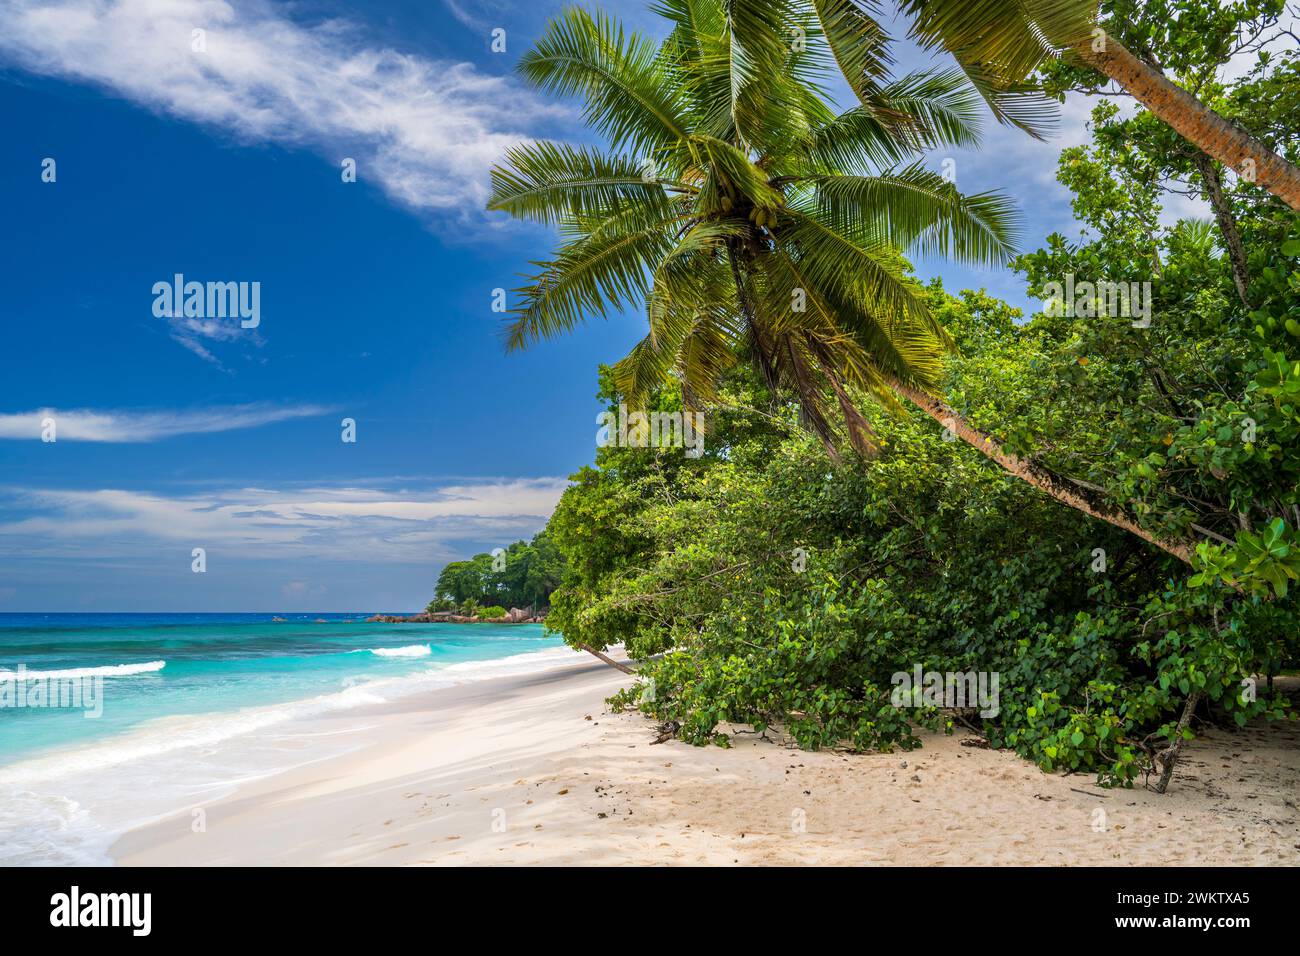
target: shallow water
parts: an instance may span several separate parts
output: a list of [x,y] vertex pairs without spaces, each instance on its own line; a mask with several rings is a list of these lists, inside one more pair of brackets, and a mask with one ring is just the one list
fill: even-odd
[[[368,613],[291,615],[281,624],[268,615],[0,614],[0,864],[105,863],[108,844],[126,827],[228,791],[239,782],[329,754],[330,741],[305,741],[293,732],[294,720],[373,703],[466,680],[545,667],[564,654],[559,637],[544,635],[540,625],[366,624]],[[47,706],[63,692],[63,706]]]

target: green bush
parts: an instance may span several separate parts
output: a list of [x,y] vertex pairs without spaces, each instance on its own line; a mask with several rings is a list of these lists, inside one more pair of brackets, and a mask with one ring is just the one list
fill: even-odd
[[[614,699],[615,707],[635,706],[658,719],[675,723],[683,740],[698,744],[713,742],[726,746],[728,738],[714,729],[719,722],[743,723],[762,733],[775,721],[802,747],[812,749],[846,743],[859,749],[909,750],[920,744],[913,732],[914,723],[936,728],[941,722],[933,708],[903,709],[891,704],[890,674],[897,670],[889,638],[901,612],[882,582],[872,582],[845,595],[828,579],[802,599],[785,603],[773,594],[754,613],[725,605],[696,641],[644,666],[639,675],[643,682]],[[879,640],[862,641],[863,627],[872,629]]]

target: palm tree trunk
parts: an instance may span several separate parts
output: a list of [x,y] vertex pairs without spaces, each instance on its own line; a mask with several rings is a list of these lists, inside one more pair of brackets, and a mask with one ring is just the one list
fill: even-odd
[[1158,117],[1189,141],[1248,180],[1270,191],[1294,210],[1300,211],[1300,168],[1288,162],[1238,125],[1223,118],[1186,91],[1169,81],[1164,75],[1135,56],[1114,37],[1105,35],[1095,49],[1091,37],[1074,45],[1073,51],[1085,62],[1119,84]]
[[626,674],[633,675],[637,672],[634,669],[611,658],[587,644],[581,644],[580,648],[594,656],[604,663]]
[[891,379],[889,383],[894,390],[1008,472],[1070,507],[1129,532],[1190,565],[1194,553],[1188,541],[1164,539],[1141,527],[1128,516],[1096,497],[1085,488],[1069,486],[1035,463],[1008,452],[990,435],[973,427],[945,403],[935,397]]

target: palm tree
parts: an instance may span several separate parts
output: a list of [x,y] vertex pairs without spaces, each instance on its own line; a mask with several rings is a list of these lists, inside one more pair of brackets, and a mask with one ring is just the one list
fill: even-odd
[[[796,394],[802,420],[835,454],[826,396],[832,395],[853,446],[864,455],[873,452],[869,422],[854,403],[853,389],[866,390],[894,408],[903,396],[1010,472],[1074,508],[1120,526],[1189,562],[1187,544],[1160,540],[1085,490],[1060,481],[1033,462],[1013,456],[935,397],[949,340],[906,275],[900,248],[931,252],[974,263],[1003,263],[1013,248],[1012,207],[1000,194],[962,195],[948,180],[910,160],[924,147],[975,144],[978,100],[957,71],[916,73],[888,82],[886,39],[874,22],[843,3],[829,12],[821,0],[800,0],[778,10],[763,0],[664,0],[655,8],[674,25],[662,47],[625,31],[612,19],[571,8],[554,21],[519,66],[525,78],[546,91],[583,98],[587,122],[609,140],[608,150],[543,142],[517,146],[493,172],[492,209],[559,227],[564,242],[525,287],[507,331],[510,350],[572,329],[585,318],[645,303],[649,333],[615,369],[619,389],[634,403],[667,375],[676,375],[692,408],[713,402],[719,376],[738,360],[752,362],[772,388]],[[837,68],[851,76],[861,104],[837,115],[825,102],[820,83]]]
[[[999,118],[1037,133],[1043,100],[1035,100],[1022,82],[1047,61],[1062,55],[1075,57],[1123,87],[1156,116],[1205,153],[1280,198],[1292,208],[1300,212],[1300,170],[1241,127],[1223,118],[1098,26],[1098,0],[902,0],[901,10],[912,19],[912,35],[927,47],[942,47],[951,53]],[[851,6],[862,0],[838,0]],[[777,6],[785,0],[771,0]]]

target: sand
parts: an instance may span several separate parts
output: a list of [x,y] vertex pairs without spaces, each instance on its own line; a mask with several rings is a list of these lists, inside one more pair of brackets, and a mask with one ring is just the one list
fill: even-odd
[[1048,775],[1013,754],[963,745],[971,734],[925,734],[923,750],[890,754],[808,753],[750,735],[739,736],[732,748],[696,748],[673,740],[654,745],[655,727],[638,714],[608,714],[603,701],[629,678],[577,654],[573,662],[537,675],[493,679],[320,718],[316,731],[355,737],[352,751],[253,782],[203,807],[207,829],[194,833],[192,807],[129,832],[115,843],[111,854],[120,865],[852,864],[949,865],[1294,865],[1300,862],[1300,726],[1263,723],[1235,733],[1213,730],[1191,743],[1169,793],[1097,788],[1091,775]]

